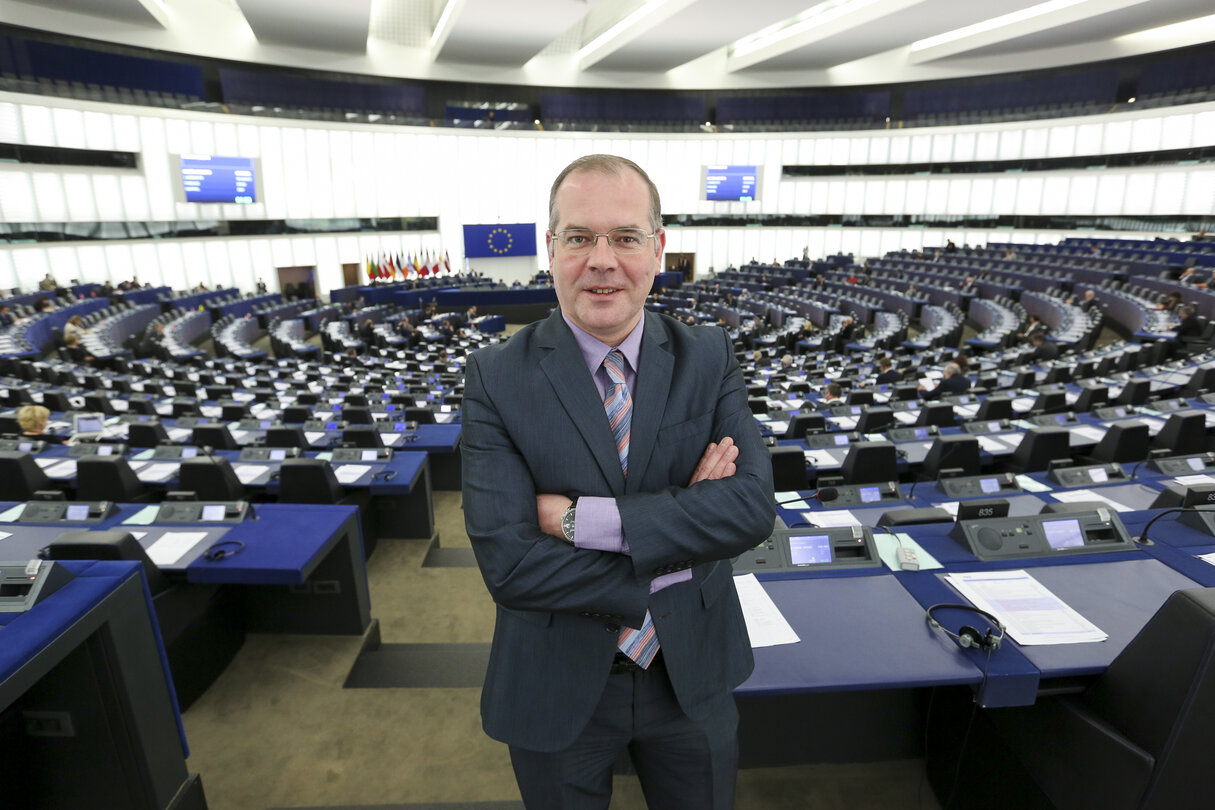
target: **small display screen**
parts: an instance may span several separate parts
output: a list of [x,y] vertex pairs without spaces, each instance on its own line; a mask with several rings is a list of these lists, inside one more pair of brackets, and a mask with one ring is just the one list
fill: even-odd
[[256,181],[254,159],[245,157],[202,155],[180,155],[180,172],[185,201],[191,203],[225,203],[248,204],[257,202]]
[[111,445],[101,445],[97,447],[97,455],[104,456],[108,456],[112,454],[114,449]]
[[30,452],[33,446],[31,442],[22,442],[18,444],[18,450],[22,452]]
[[268,429],[272,424],[272,420],[263,420],[259,422],[260,429]]
[[74,429],[78,433],[98,433],[102,431],[104,426],[101,418],[96,418],[76,417]]
[[338,429],[338,423],[334,422],[328,422],[324,425],[326,430],[334,430]]
[[1000,487],[998,479],[990,478],[980,479],[980,489],[985,494],[991,494],[999,491]]
[[395,422],[394,425],[394,430],[399,432],[408,430],[408,423],[404,422]]
[[1199,471],[1205,469],[1204,460],[1200,457],[1195,457],[1188,459],[1188,463],[1192,470]]
[[198,448],[192,447],[183,447],[181,451],[181,457],[186,459],[191,458],[195,458],[198,452]]
[[269,459],[275,461],[280,461],[286,459],[286,450],[279,448],[281,449],[271,449],[270,452]]
[[848,444],[848,437],[845,435],[839,435],[834,437],[834,441],[836,446]]
[[364,449],[361,456],[362,460],[367,461],[373,461],[377,459],[377,451],[374,449]]
[[1108,481],[1108,474],[1105,468],[1101,467],[1097,467],[1090,469],[1090,476],[1093,483],[1104,483]]
[[923,439],[929,437],[929,432],[927,428],[920,427],[922,428],[915,428],[915,438],[919,439]]
[[792,535],[789,539],[791,561],[793,565],[810,565],[830,563],[832,559],[830,539],[828,535]]
[[225,516],[225,506],[222,504],[205,504],[202,509],[202,520],[207,521],[222,521]]
[[879,488],[875,486],[868,487],[863,487],[859,488],[859,494],[862,503],[872,503],[881,500],[881,493]]
[[1084,543],[1083,534],[1078,520],[1046,521],[1042,524],[1047,541],[1051,548],[1058,550],[1067,548],[1082,547]]
[[999,421],[987,422],[987,430],[990,432],[998,432],[1001,428]]
[[88,504],[72,504],[67,506],[66,515],[66,519],[72,521],[80,521],[87,520],[89,515],[89,508]]
[[1061,425],[1066,424],[1068,420],[1068,417],[1066,413],[1060,413],[1055,415],[1056,421]]

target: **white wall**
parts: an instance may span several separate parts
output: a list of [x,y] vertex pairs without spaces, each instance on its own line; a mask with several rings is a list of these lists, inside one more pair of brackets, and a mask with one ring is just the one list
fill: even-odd
[[[1215,215],[1215,169],[1205,166],[935,176],[784,178],[783,165],[893,164],[1114,154],[1215,145],[1215,104],[1104,116],[965,127],[795,135],[697,135],[476,132],[279,120],[114,105],[18,94],[0,94],[0,142],[138,152],[139,168],[123,170],[0,164],[0,222],[169,221],[437,216],[438,232],[59,243],[0,246],[0,288],[31,287],[49,271],[61,282],[130,278],[176,287],[230,283],[250,290],[259,276],[273,286],[277,266],[316,265],[319,291],[342,285],[341,263],[363,262],[368,255],[448,251],[453,267],[463,266],[463,224],[536,222],[538,247],[544,244],[549,183],[576,156],[600,151],[626,155],[648,169],[663,195],[663,209],[670,214],[946,214]],[[816,257],[838,251],[873,257],[891,249],[994,241],[1053,242],[1067,234],[1006,230],[737,228],[670,228],[668,250],[695,253],[699,272],[747,261],[799,256],[804,245]],[[261,169],[260,202],[249,206],[189,204],[175,200],[172,156],[186,151],[258,157]],[[711,163],[758,164],[762,174],[761,199],[752,203],[722,203],[700,200],[700,166]],[[542,248],[535,259],[512,265],[504,278],[525,278],[547,265]],[[501,275],[475,261],[473,265],[489,275]]]

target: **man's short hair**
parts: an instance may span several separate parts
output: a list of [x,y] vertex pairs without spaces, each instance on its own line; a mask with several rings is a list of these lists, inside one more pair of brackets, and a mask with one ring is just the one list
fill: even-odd
[[838,398],[842,397],[843,391],[842,386],[837,382],[830,382],[826,387],[826,393],[833,398]]
[[1191,304],[1186,304],[1179,308],[1178,312],[1179,316],[1183,315],[1186,317],[1194,317],[1197,311],[1195,306]]
[[50,416],[50,411],[45,406],[34,404],[26,404],[17,411],[17,420],[21,429],[27,432],[40,431],[45,428]]
[[955,362],[949,362],[944,367],[944,374],[947,376],[953,376],[961,373],[961,368],[959,364]]
[[1039,345],[1045,343],[1046,337],[1042,332],[1037,332],[1032,335],[1030,339],[1032,343]]
[[646,183],[650,196],[650,227],[653,232],[662,228],[660,195],[656,186],[645,171],[636,163],[624,157],[602,154],[593,154],[576,159],[562,170],[550,188],[548,230],[555,231],[559,220],[559,212],[557,208],[557,194],[561,185],[569,175],[578,172],[596,172],[606,175],[619,175],[628,169],[634,172]]
[[892,359],[889,356],[883,355],[878,360],[879,369],[880,368],[884,370],[892,367],[893,363]]

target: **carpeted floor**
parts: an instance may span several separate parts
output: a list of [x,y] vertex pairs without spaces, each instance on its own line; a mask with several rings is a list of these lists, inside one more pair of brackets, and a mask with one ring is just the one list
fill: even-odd
[[[425,540],[382,540],[369,563],[372,615],[378,621],[384,647],[358,661],[362,638],[252,635],[229,668],[183,717],[192,753],[188,766],[201,774],[211,810],[334,808],[366,810],[513,810],[521,806],[505,746],[486,738],[479,725],[479,686],[493,629],[493,607],[471,558],[458,492],[435,492],[439,549],[432,550]],[[938,805],[921,777],[922,763],[914,760],[875,764],[823,765],[742,770],[736,806],[741,810],[823,809],[932,810]],[[632,810],[646,807],[634,776],[617,776],[612,810]]]

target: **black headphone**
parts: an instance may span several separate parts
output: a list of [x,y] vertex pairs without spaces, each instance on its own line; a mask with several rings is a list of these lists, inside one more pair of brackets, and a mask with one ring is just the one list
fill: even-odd
[[204,553],[203,557],[209,561],[218,562],[242,552],[245,548],[245,544],[238,540],[221,540],[211,545]]
[[[957,603],[939,603],[926,608],[925,617],[930,627],[940,630],[953,639],[961,648],[992,651],[999,649],[1005,636],[1005,626],[992,614],[970,605]],[[971,626],[963,626],[956,633],[943,626],[933,615],[936,610],[953,609],[968,611],[983,617],[997,630],[998,634],[990,628],[982,635],[978,629]]]

